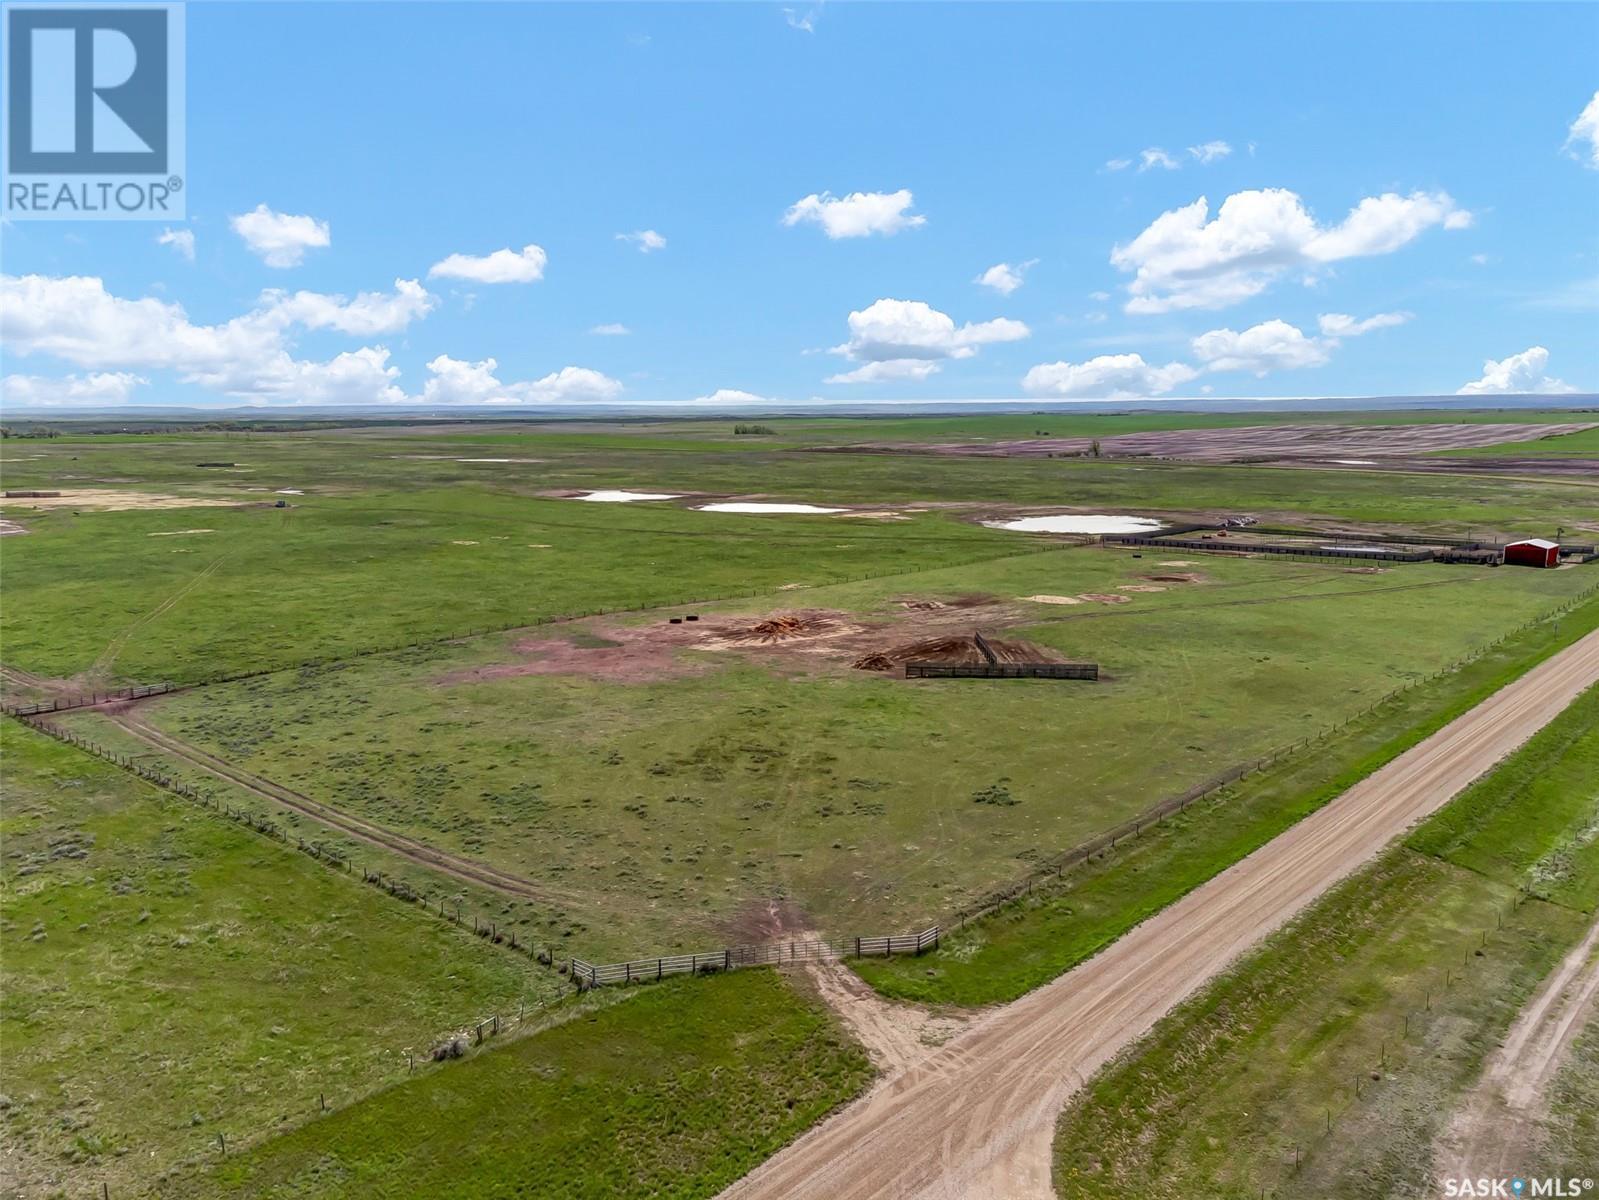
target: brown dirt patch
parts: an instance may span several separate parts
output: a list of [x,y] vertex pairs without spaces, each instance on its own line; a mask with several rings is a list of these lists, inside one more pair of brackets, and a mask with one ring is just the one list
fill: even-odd
[[1204,582],[1204,577],[1196,573],[1190,572],[1170,574],[1154,574],[1142,576],[1147,580],[1160,583],[1181,583],[1198,584]]
[[1007,662],[1061,661],[1047,649],[1001,636],[1006,629],[1037,621],[1037,614],[1027,606],[975,594],[947,600],[903,596],[891,602],[891,613],[880,618],[824,609],[789,609],[763,613],[688,613],[621,614],[547,626],[513,643],[511,660],[452,671],[434,679],[439,687],[534,675],[570,675],[620,683],[651,682],[715,670],[715,655],[746,656],[770,669],[801,674],[855,669],[891,673],[913,659],[975,663],[985,661],[973,640],[974,631],[982,630],[999,658]]
[[[894,646],[867,654],[851,664],[857,669],[880,671],[895,670],[907,662],[920,661],[961,664],[978,664],[988,662],[971,635],[933,638]],[[1052,651],[1026,641],[989,638],[985,636],[985,640],[1000,662],[1009,663],[1059,661]]]
[[242,499],[227,499],[186,497],[163,494],[101,489],[63,490],[59,496],[37,497],[13,497],[0,500],[7,507],[42,509],[82,509],[96,511],[109,511],[201,507],[237,506],[247,502]]
[[1087,593],[1080,595],[1082,600],[1106,604],[1122,604],[1130,602],[1130,597],[1118,594],[1096,593]]
[[891,672],[896,669],[897,665],[893,659],[887,655],[879,652],[874,652],[855,659],[851,665],[853,669],[883,672]]
[[791,639],[811,637],[836,632],[841,623],[836,614],[812,611],[778,614],[744,628],[725,632],[720,635],[724,640],[735,643],[770,644]]
[[584,645],[572,639],[573,632],[521,639],[514,644],[515,653],[528,657],[518,662],[494,664],[452,672],[435,679],[435,684],[446,687],[526,676],[571,675],[622,683],[650,682],[696,674],[706,669],[704,665],[680,658],[669,644],[655,645],[641,639],[627,643],[604,645]]
[[1035,603],[1055,605],[1076,605],[1084,602],[1080,597],[1048,594],[1038,594],[1025,597],[1023,599]]

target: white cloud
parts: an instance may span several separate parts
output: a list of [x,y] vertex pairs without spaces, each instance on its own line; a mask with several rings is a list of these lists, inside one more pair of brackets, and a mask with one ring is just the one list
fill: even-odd
[[385,348],[365,348],[343,353],[323,363],[293,359],[285,339],[288,328],[310,314],[311,304],[298,316],[275,307],[279,294],[266,293],[264,306],[219,325],[194,325],[180,305],[149,298],[129,301],[108,293],[99,277],[22,277],[0,276],[0,326],[9,352],[19,355],[46,354],[84,368],[118,371],[170,368],[183,380],[239,399],[307,403],[395,403],[405,398],[393,382],[399,371],[388,365]]
[[1402,325],[1412,319],[1413,314],[1406,312],[1378,313],[1365,319],[1357,319],[1346,314],[1336,313],[1321,314],[1318,318],[1318,324],[1322,334],[1334,339],[1359,336],[1374,330]]
[[399,404],[408,399],[396,383],[400,371],[388,363],[389,351],[382,347],[362,347],[355,350],[341,353],[324,362],[296,360],[283,352],[266,368],[223,388],[231,394],[259,401],[313,405]]
[[820,15],[821,5],[819,4],[802,12],[792,8],[786,8],[782,10],[787,24],[790,28],[809,33],[814,33],[816,21]]
[[1132,160],[1125,158],[1115,158],[1105,162],[1105,169],[1112,172],[1118,172],[1124,170],[1132,165]]
[[792,205],[783,216],[782,223],[790,227],[803,223],[819,224],[829,239],[837,239],[868,236],[873,234],[892,235],[904,229],[919,227],[925,223],[926,217],[907,213],[914,203],[913,193],[906,188],[890,193],[853,193],[838,199],[827,192],[809,195]]
[[342,296],[303,291],[290,294],[278,291],[263,292],[261,303],[266,313],[285,322],[298,324],[310,329],[331,329],[349,335],[362,337],[402,330],[413,321],[424,317],[436,307],[437,299],[416,280],[396,279],[393,293],[365,292],[348,301]]
[[187,260],[193,262],[196,256],[195,235],[191,229],[169,229],[157,235],[157,244],[172,246],[174,250]]
[[1501,360],[1485,360],[1482,377],[1460,387],[1456,394],[1469,395],[1522,394],[1526,393],[1553,394],[1571,393],[1577,390],[1563,381],[1546,375],[1549,353],[1543,346],[1535,346]]
[[940,364],[935,361],[915,359],[898,359],[869,362],[852,370],[826,377],[824,382],[848,384],[859,383],[877,383],[893,381],[918,381],[926,379],[940,370]]
[[603,336],[627,336],[632,332],[626,325],[619,323],[607,323],[594,326],[589,330],[589,334]]
[[1015,265],[1005,262],[994,265],[979,275],[973,282],[1008,296],[1022,286],[1026,272],[1040,260],[1032,259]]
[[666,238],[653,229],[647,229],[628,233],[616,233],[615,239],[633,244],[642,253],[648,254],[665,248],[667,244]]
[[75,375],[53,378],[24,375],[10,375],[0,381],[0,394],[8,404],[39,406],[58,405],[116,405],[126,403],[135,388],[148,383],[147,379],[129,372],[101,372],[83,376]]
[[1212,220],[1204,196],[1187,206],[1165,212],[1129,243],[1114,247],[1109,261],[1121,270],[1133,273],[1126,312],[1151,315],[1186,308],[1221,308],[1260,294],[1287,271],[1300,271],[1313,279],[1318,268],[1343,259],[1389,253],[1407,244],[1429,227],[1464,228],[1472,218],[1445,193],[1388,194],[1363,199],[1339,225],[1320,227],[1295,193],[1284,189],[1241,191],[1226,198]]
[[1221,140],[1214,140],[1195,146],[1188,147],[1188,153],[1203,165],[1207,165],[1226,157],[1232,153],[1232,148],[1230,144]]
[[511,404],[532,405],[601,402],[615,399],[623,389],[620,382],[592,369],[569,366],[536,380],[504,384],[496,377],[497,361],[491,357],[474,363],[440,355],[426,364],[431,375],[417,399],[424,404],[444,405],[463,404]]
[[1023,378],[1023,388],[1031,393],[1067,398],[1094,398],[1117,399],[1162,395],[1195,378],[1197,373],[1192,367],[1175,361],[1162,367],[1146,363],[1138,353],[1099,356],[1081,363],[1063,361],[1033,366]]
[[1019,340],[1031,334],[1026,324],[1005,317],[957,327],[952,318],[922,302],[884,298],[848,316],[850,339],[830,351],[867,366],[828,378],[828,382],[880,382],[892,379],[922,379],[937,371],[940,360],[972,357],[981,345]]
[[705,396],[696,397],[691,403],[706,405],[741,405],[774,403],[774,399],[743,390],[735,389],[721,388]]
[[1324,365],[1329,359],[1329,350],[1338,343],[1305,336],[1298,328],[1279,319],[1272,319],[1240,332],[1225,328],[1210,331],[1192,339],[1192,349],[1197,359],[1210,371],[1243,370],[1262,376],[1273,370],[1301,368]]
[[261,361],[279,347],[281,330],[273,324],[244,317],[217,326],[192,325],[181,306],[151,298],[129,301],[109,294],[98,277],[52,277],[31,275],[22,277],[0,276],[0,327],[10,354],[45,353],[85,368],[170,368],[194,372],[216,372],[236,363]]
[[276,268],[287,268],[299,265],[308,249],[328,247],[331,241],[329,223],[304,215],[291,215],[275,212],[262,203],[248,213],[233,216],[230,221],[232,227],[246,243],[247,247],[269,266]]
[[[1599,169],[1599,90],[1598,90],[1570,126],[1564,148],[1575,160],[1592,169]],[[1586,149],[1581,145],[1586,141]]]
[[567,366],[555,372],[521,386],[527,399],[536,403],[563,403],[614,401],[623,389],[622,383],[598,371],[586,368]]
[[1181,165],[1175,158],[1159,147],[1144,148],[1140,153],[1139,171],[1142,172],[1157,167],[1167,170],[1177,170]]
[[546,252],[537,244],[528,244],[519,252],[506,248],[481,256],[453,253],[430,267],[428,274],[431,279],[436,277],[459,279],[486,284],[527,283],[542,279],[547,260]]
[[0,276],[0,329],[9,355],[49,355],[80,367],[106,371],[79,384],[35,382],[28,376],[10,394],[42,395],[48,385],[65,398],[92,390],[107,401],[143,380],[130,372],[149,369],[171,369],[182,381],[249,402],[342,405],[407,402],[557,404],[614,400],[623,384],[593,369],[569,366],[538,379],[504,384],[494,376],[496,361],[465,362],[440,355],[428,364],[430,376],[420,396],[409,395],[398,385],[399,372],[382,346],[362,346],[319,362],[294,358],[289,335],[297,328],[325,330],[359,336],[398,330],[429,312],[437,301],[415,280],[397,280],[393,293],[362,293],[353,299],[310,292],[266,291],[253,311],[216,326],[193,323],[180,305],[150,298],[130,301],[110,294],[95,277]]

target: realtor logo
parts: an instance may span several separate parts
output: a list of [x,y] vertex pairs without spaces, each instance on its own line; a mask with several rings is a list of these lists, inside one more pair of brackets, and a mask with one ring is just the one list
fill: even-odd
[[5,113],[3,123],[4,215],[11,218],[130,219],[181,219],[183,215],[183,9],[176,3],[107,4],[4,4]]

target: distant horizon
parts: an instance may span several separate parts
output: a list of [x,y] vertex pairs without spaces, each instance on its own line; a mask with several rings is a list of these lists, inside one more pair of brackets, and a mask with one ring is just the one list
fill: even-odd
[[35,406],[0,406],[0,419],[48,420],[127,419],[196,419],[310,420],[321,417],[438,420],[621,419],[656,416],[702,419],[776,418],[818,415],[852,417],[980,414],[1182,412],[1206,414],[1263,412],[1350,413],[1416,410],[1497,411],[1518,412],[1599,410],[1599,392],[1555,395],[1509,394],[1499,396],[1409,395],[1358,397],[1260,397],[1062,400],[1004,399],[813,400],[732,407],[714,406],[694,401],[644,401],[550,405],[258,405],[174,405],[147,403],[97,407]]

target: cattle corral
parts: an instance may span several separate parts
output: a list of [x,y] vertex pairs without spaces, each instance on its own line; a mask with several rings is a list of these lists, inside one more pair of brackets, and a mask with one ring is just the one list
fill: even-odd
[[[1572,565],[1599,560],[1599,551],[1593,543],[1576,542],[1557,543],[1544,538],[1502,542],[1394,532],[1320,533],[1255,526],[1245,535],[1230,526],[1173,526],[1148,534],[1106,534],[1100,539],[1103,545],[1146,547],[1238,555],[1284,556],[1302,559],[1355,560],[1400,564],[1439,563],[1484,566],[1511,564],[1549,566]],[[1522,553],[1512,553],[1516,547],[1524,548]]]

